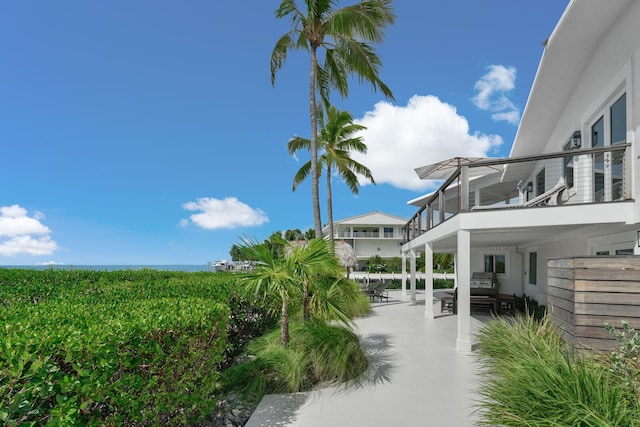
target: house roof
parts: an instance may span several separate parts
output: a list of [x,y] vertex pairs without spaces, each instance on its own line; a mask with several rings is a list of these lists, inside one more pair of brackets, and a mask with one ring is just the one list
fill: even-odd
[[[510,157],[533,155],[545,152],[545,147],[557,122],[578,82],[592,55],[615,22],[627,9],[633,0],[602,1],[598,0],[572,0],[569,4],[546,43],[521,121],[512,148]],[[571,128],[567,134],[567,140],[570,135]]]
[[334,225],[403,225],[407,223],[408,219],[395,216],[377,211],[340,220],[334,221]]

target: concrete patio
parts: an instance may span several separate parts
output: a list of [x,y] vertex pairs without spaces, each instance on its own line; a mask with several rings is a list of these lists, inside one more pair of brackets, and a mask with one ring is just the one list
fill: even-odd
[[[457,316],[440,312],[440,303],[435,298],[434,311],[436,319],[424,319],[424,292],[418,293],[417,304],[411,306],[408,295],[403,297],[398,289],[389,293],[389,302],[375,302],[371,316],[356,320],[357,332],[370,358],[370,367],[365,378],[343,385],[302,393],[265,396],[246,425],[248,427],[329,427],[414,426],[472,426],[477,424],[478,417],[474,412],[477,399],[477,367],[473,354],[456,352]],[[474,315],[471,319],[472,332],[477,330],[489,315]],[[434,296],[438,296],[440,291],[435,291]]]

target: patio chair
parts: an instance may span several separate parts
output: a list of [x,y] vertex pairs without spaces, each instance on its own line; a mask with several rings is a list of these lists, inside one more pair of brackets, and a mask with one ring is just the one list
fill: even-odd
[[390,282],[386,283],[387,282],[383,281],[373,290],[373,294],[371,296],[373,302],[375,302],[375,299],[378,298],[380,299],[380,302],[382,302],[382,299],[386,299],[387,303],[389,298],[388,293],[389,292],[385,289],[390,285]]
[[557,184],[549,190],[530,200],[523,203],[517,204],[488,205],[484,206],[475,206],[471,208],[472,211],[481,210],[492,210],[522,208],[539,206],[550,205],[561,205],[564,201],[562,197],[563,193],[566,189],[566,185],[563,177],[560,177]]

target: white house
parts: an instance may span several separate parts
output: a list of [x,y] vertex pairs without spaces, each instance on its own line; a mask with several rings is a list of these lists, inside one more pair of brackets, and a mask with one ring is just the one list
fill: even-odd
[[[334,222],[334,238],[346,242],[352,246],[358,259],[360,269],[365,268],[367,260],[376,255],[384,259],[389,259],[401,256],[401,247],[403,239],[403,227],[407,224],[407,219],[376,211],[340,220]],[[323,230],[324,235],[329,234],[328,225]]]
[[[530,295],[542,304],[547,304],[547,259],[567,256],[640,254],[640,151],[636,141],[640,131],[640,1],[571,0],[545,45],[540,64],[508,159],[467,162],[462,161],[437,192],[408,202],[420,207],[417,213],[407,224],[402,252],[413,259],[419,253],[446,252],[455,253],[459,302],[457,348],[461,351],[471,350],[469,295],[470,274],[475,271],[492,271],[497,273],[501,293]],[[425,318],[434,318],[432,304],[426,303]],[[415,275],[414,261],[410,274]],[[425,256],[429,264],[432,256]]]

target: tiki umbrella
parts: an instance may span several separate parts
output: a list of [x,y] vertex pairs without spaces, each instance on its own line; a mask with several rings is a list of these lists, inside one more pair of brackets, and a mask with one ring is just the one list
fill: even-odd
[[357,257],[353,248],[349,243],[342,241],[334,241],[334,249],[335,253],[339,260],[341,265],[347,269],[347,277],[349,277],[350,268],[357,267],[358,263]]

